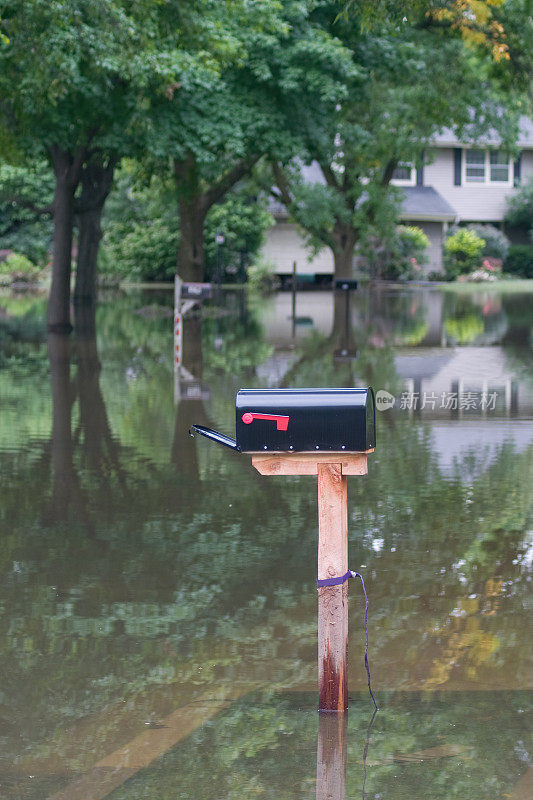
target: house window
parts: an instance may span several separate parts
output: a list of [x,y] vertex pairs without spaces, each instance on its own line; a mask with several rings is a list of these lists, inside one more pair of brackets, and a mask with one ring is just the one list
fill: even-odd
[[416,182],[416,175],[414,167],[410,163],[400,162],[393,172],[391,182],[396,185],[402,186],[414,186]]
[[500,151],[495,151],[489,153],[490,159],[490,174],[489,179],[491,183],[508,183],[510,176],[510,163],[508,158]]
[[512,166],[511,159],[502,151],[488,151],[477,149],[465,149],[463,161],[463,184],[467,184],[512,186]]

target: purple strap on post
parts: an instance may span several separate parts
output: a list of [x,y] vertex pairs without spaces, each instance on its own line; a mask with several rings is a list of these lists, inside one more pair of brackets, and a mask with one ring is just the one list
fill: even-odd
[[368,610],[369,604],[363,577],[360,573],[349,570],[343,576],[329,579],[317,580],[317,584],[319,588],[327,586],[334,586],[342,584],[351,577],[356,577],[360,578],[365,599],[365,609],[364,626],[366,642],[364,660],[367,676],[368,687],[370,695],[377,712],[378,708],[371,686],[371,679],[368,658],[369,641],[368,634]]
[[318,587],[333,586],[340,585],[351,577],[355,577],[356,573],[350,570],[343,575],[344,576],[338,577],[329,578],[327,579],[317,580]]

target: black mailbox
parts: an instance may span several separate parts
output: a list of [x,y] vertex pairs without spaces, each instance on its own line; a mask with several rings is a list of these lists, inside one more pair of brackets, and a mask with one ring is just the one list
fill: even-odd
[[236,396],[236,441],[210,429],[195,425],[190,429],[241,452],[363,452],[375,447],[375,411],[374,394],[371,388],[336,389],[241,389]]

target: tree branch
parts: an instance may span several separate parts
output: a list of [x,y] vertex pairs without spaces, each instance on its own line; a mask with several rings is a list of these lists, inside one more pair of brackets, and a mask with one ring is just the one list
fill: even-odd
[[342,193],[342,187],[340,186],[336,176],[330,164],[322,161],[318,161],[321,170],[323,174],[326,181],[327,185],[334,189],[338,192]]
[[[279,162],[272,162],[272,167],[276,183],[279,190],[279,196],[270,191],[278,200],[281,200],[298,225],[298,207],[294,202],[290,191],[290,187],[285,173]],[[311,224],[307,223],[302,228],[307,231],[315,238],[322,242],[326,246],[333,250],[335,245],[334,238],[325,230]]]
[[111,190],[112,186],[115,166],[118,160],[118,156],[112,155],[105,166],[100,162],[92,161],[85,165],[81,174],[82,190],[81,198],[75,201],[75,213],[80,214],[96,210],[102,206]]
[[394,171],[398,164],[398,160],[396,157],[392,157],[387,163],[384,168],[381,179],[380,184],[383,188],[387,187],[392,179]]
[[202,196],[202,205],[206,212],[210,209],[212,205],[221,200],[228,191],[242,178],[248,173],[261,157],[260,154],[247,157],[239,161],[204,192]]
[[275,161],[271,164],[275,181],[280,194],[278,197],[288,209],[292,206],[293,200],[291,195],[288,181],[284,171],[279,162]]

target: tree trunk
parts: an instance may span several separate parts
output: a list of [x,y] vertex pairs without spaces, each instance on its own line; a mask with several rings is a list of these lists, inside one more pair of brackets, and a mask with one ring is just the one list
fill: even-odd
[[353,278],[353,266],[354,250],[357,239],[356,233],[352,226],[347,224],[337,223],[334,232],[334,237],[335,245],[333,249],[334,261],[334,275],[335,279]]
[[174,174],[177,188],[180,220],[180,241],[178,255],[178,274],[184,282],[196,282],[204,280],[205,264],[204,225],[207,213],[214,204],[220,202],[231,188],[250,171],[259,158],[259,155],[251,155],[236,162],[225,172],[220,175],[208,188],[201,179],[200,170],[193,154],[189,152],[185,158],[174,161]]
[[197,197],[190,200],[180,200],[179,205],[180,229],[180,238],[178,256],[178,274],[184,282],[200,282],[204,280],[205,264],[204,225],[206,213],[202,206],[202,198]]
[[67,161],[68,154],[61,152],[60,156],[55,162],[56,184],[54,198],[54,221],[52,281],[50,291],[47,314],[48,330],[58,333],[69,333],[72,329],[70,318],[70,291],[72,235],[74,212],[74,192],[69,177],[69,165]]
[[48,330],[57,333],[69,333],[72,329],[70,318],[70,289],[73,223],[74,219],[74,197],[79,181],[80,169],[86,152],[86,148],[78,148],[74,154],[55,145],[51,145],[50,151],[54,167],[56,181],[54,199],[54,221],[52,281],[50,291],[47,314]]
[[96,290],[97,260],[99,244],[102,236],[102,232],[100,223],[102,211],[102,206],[85,212],[79,215],[79,226],[78,251],[74,297],[75,304],[96,305]]
[[97,262],[99,245],[102,237],[101,220],[104,205],[112,186],[114,166],[114,160],[110,160],[107,166],[100,162],[90,162],[84,168],[81,174],[82,193],[80,198],[78,220],[79,231],[78,252],[74,301],[76,305],[95,305],[97,293]]

